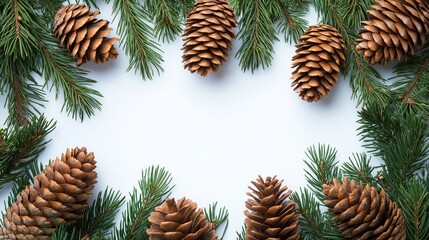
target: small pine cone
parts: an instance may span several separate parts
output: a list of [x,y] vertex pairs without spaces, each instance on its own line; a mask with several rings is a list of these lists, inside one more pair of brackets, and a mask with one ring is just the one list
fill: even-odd
[[339,228],[343,233],[346,238],[363,240],[366,239],[398,239],[405,240],[406,236],[406,230],[402,212],[400,208],[387,196],[383,189],[378,193],[376,188],[368,185],[364,187],[362,183],[358,184],[353,180],[349,182],[348,178],[344,178],[344,182],[341,183],[335,179],[332,185],[323,185],[323,193],[325,196],[325,204],[333,214],[333,219],[339,223]]
[[318,101],[323,97],[327,95],[333,85],[338,79],[338,74],[345,65],[346,57],[346,47],[341,36],[335,28],[331,26],[322,24],[312,26],[304,32],[304,35],[300,38],[300,42],[296,46],[296,54],[292,59],[292,68],[297,67],[292,74],[292,86],[302,99],[308,102]]
[[251,193],[246,193],[251,197],[246,202],[246,208],[249,209],[244,211],[246,217],[245,221],[246,227],[246,239],[249,240],[272,239],[291,239],[289,240],[299,239],[299,214],[296,212],[297,208],[297,204],[290,200],[286,200],[291,193],[287,186],[282,187],[283,180],[279,181],[275,175],[273,178],[267,177],[265,181],[260,175],[257,180],[252,182],[255,188],[249,187],[252,191]]
[[208,240],[215,240],[217,237],[212,224],[207,221],[203,213],[202,209],[197,209],[197,203],[185,198],[180,199],[176,202],[174,199],[166,199],[165,203],[155,208],[154,213],[153,211],[148,219],[152,226],[147,231],[150,240],[197,240],[201,239]]
[[232,39],[236,38],[233,28],[237,26],[237,22],[232,9],[225,0],[198,0],[195,4],[193,11],[188,15],[185,30],[182,37],[185,42],[182,49],[184,52],[182,57],[184,65],[191,73],[198,72],[201,76],[205,76],[209,73],[218,71],[223,62],[229,57],[232,46]]
[[390,61],[395,59],[399,60],[413,54],[417,50],[421,48],[425,42],[425,35],[429,29],[428,21],[429,17],[429,3],[424,0],[377,0],[377,5],[372,6],[373,9],[368,10],[369,17],[369,21],[363,21],[364,26],[359,33],[361,38],[357,39],[358,44],[356,48],[370,64],[380,63],[385,65]]
[[117,59],[118,53],[114,47],[113,44],[118,41],[118,38],[111,38],[105,37],[113,30],[108,27],[109,22],[105,20],[97,20],[95,17],[100,14],[100,11],[91,12],[89,6],[82,4],[70,4],[63,7],[55,14],[53,31],[55,36],[59,39],[61,44],[67,49],[72,57],[77,58],[77,66],[79,66],[88,60],[97,63],[102,63],[106,62],[111,58]]
[[27,240],[40,239],[50,239],[50,235],[55,231],[56,226],[65,223],[71,223],[82,217],[85,209],[88,205],[87,201],[96,182],[97,173],[94,171],[96,162],[93,153],[87,153],[87,148],[76,148],[71,150],[67,149],[66,154],[62,155],[61,159],[56,159],[34,178],[34,184],[26,187],[17,197],[17,201],[6,209],[6,213],[3,217],[3,225],[0,229],[0,239],[23,239]]

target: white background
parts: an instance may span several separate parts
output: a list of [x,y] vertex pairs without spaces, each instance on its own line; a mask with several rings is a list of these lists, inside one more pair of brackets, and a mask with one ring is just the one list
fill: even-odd
[[[90,77],[99,81],[94,87],[105,96],[101,99],[103,107],[95,116],[82,122],[76,121],[61,112],[62,98],[56,101],[53,92],[46,94],[49,101],[44,112],[47,117],[57,120],[57,127],[49,137],[51,141],[38,160],[44,163],[61,155],[68,147],[85,146],[96,154],[98,181],[95,193],[109,187],[121,191],[126,197],[140,178],[142,170],[152,165],[164,166],[170,171],[175,185],[172,197],[179,198],[185,196],[197,202],[199,207],[205,207],[216,201],[230,211],[230,225],[225,239],[235,239],[235,232],[240,230],[243,223],[247,188],[260,174],[264,177],[276,175],[294,191],[305,185],[304,170],[305,149],[311,145],[321,143],[329,144],[338,150],[337,159],[344,162],[352,153],[364,151],[357,135],[357,114],[356,102],[352,99],[348,79],[340,78],[328,97],[317,103],[306,103],[291,88],[291,60],[295,50],[294,46],[284,42],[281,34],[275,45],[273,65],[267,69],[243,73],[234,57],[240,46],[240,41],[235,40],[230,60],[221,68],[221,72],[204,78],[184,70],[181,61],[181,38],[170,44],[162,44],[165,72],[150,81],[143,81],[138,73],[126,72],[129,61],[117,43],[119,58],[106,64],[97,65],[90,63],[82,67],[91,71]],[[100,18],[112,20],[111,6],[102,6]],[[3,204],[9,189],[5,188],[0,191],[0,209],[4,209]],[[317,23],[316,14],[311,12],[307,17],[311,25]],[[116,30],[117,20],[110,25]],[[2,113],[2,121],[7,116]]]

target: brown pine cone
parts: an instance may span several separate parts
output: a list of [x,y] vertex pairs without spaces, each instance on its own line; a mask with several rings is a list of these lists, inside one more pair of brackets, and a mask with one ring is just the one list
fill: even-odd
[[296,212],[297,208],[297,203],[287,199],[291,193],[287,186],[282,187],[283,180],[279,181],[275,175],[273,178],[267,177],[265,181],[260,175],[257,180],[252,182],[255,188],[249,187],[252,191],[251,193],[247,193],[251,198],[246,201],[246,208],[249,208],[244,213],[246,217],[245,221],[246,227],[246,240],[275,239],[288,239],[290,240],[299,239],[298,229],[299,231],[299,219],[300,215]]
[[308,102],[318,101],[329,93],[330,89],[338,79],[341,68],[345,66],[346,58],[346,47],[341,36],[335,28],[331,26],[322,24],[312,26],[304,32],[304,35],[300,38],[300,42],[296,46],[296,54],[292,59],[292,68],[297,67],[292,74],[292,86],[302,99]]
[[80,149],[76,147],[74,150],[67,149],[66,154],[62,155],[61,159],[58,158],[49,165],[39,174],[35,176],[33,185],[27,186],[17,197],[17,201],[6,209],[6,213],[3,217],[3,225],[0,229],[0,239],[23,239],[27,240],[38,239],[50,239],[50,235],[55,231],[56,226],[65,223],[71,223],[81,218],[85,209],[88,205],[87,201],[96,182],[97,173],[94,171],[96,162],[93,153],[88,153],[86,148]]
[[105,37],[113,30],[108,27],[109,22],[105,20],[97,20],[95,17],[101,13],[98,11],[91,12],[89,6],[82,4],[71,4],[62,7],[55,15],[53,31],[55,36],[59,39],[61,44],[67,49],[72,57],[77,58],[77,66],[79,66],[88,60],[97,63],[102,63],[106,62],[111,58],[117,59],[118,53],[114,47],[113,44],[118,41],[118,38],[111,38]]
[[425,42],[425,35],[429,29],[428,21],[429,17],[429,3],[424,0],[377,0],[377,5],[372,6],[373,9],[368,10],[369,17],[369,21],[363,21],[364,26],[359,33],[361,38],[357,39],[358,44],[356,48],[370,64],[380,63],[385,65],[390,61],[395,59],[399,60],[413,54],[417,50],[421,48]]
[[223,62],[229,57],[232,46],[232,39],[236,38],[233,28],[237,26],[237,22],[232,9],[225,0],[198,0],[195,4],[193,11],[188,16],[185,31],[182,37],[185,42],[182,48],[184,52],[182,57],[184,65],[191,73],[198,72],[201,76],[205,76],[209,73],[218,71]]
[[197,209],[197,203],[185,198],[180,199],[176,202],[174,199],[166,199],[165,203],[155,208],[155,212],[152,212],[148,220],[151,222],[151,226],[147,231],[148,234],[151,240],[198,240],[202,239],[207,240],[215,240],[217,237],[212,224],[207,221],[201,209]]
[[326,199],[325,204],[333,214],[333,219],[339,223],[339,228],[343,233],[346,238],[363,240],[366,239],[396,239],[406,240],[406,230],[402,212],[400,208],[387,196],[383,188],[379,193],[376,188],[368,185],[364,187],[362,183],[358,184],[353,180],[350,182],[346,176],[342,184],[334,178],[332,185],[323,185],[323,193]]

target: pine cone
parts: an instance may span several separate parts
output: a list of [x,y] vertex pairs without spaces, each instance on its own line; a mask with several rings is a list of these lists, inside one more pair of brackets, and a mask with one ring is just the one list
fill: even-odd
[[91,12],[89,6],[82,4],[70,4],[62,7],[55,15],[53,31],[55,36],[59,39],[61,44],[67,49],[72,57],[77,58],[77,66],[79,66],[87,60],[102,63],[106,62],[111,58],[117,59],[118,53],[114,47],[113,44],[118,41],[118,38],[111,38],[105,37],[113,30],[108,27],[109,22],[105,20],[97,20],[95,17],[100,14],[100,11]]
[[346,48],[341,36],[335,28],[331,26],[322,24],[312,26],[304,32],[304,35],[300,38],[300,42],[296,46],[296,54],[292,59],[292,68],[297,67],[293,73],[292,78],[293,79],[292,86],[296,86],[294,89],[302,99],[308,102],[318,101],[323,97],[327,95],[333,85],[338,79],[338,75],[340,72],[340,68],[345,66],[346,56]]
[[217,237],[212,224],[207,221],[201,209],[197,209],[197,203],[185,198],[180,199],[176,202],[174,199],[166,199],[165,203],[155,208],[155,212],[152,212],[148,220],[151,222],[151,226],[147,231],[148,234],[151,240],[197,240],[201,239],[208,240],[212,240],[217,239]]
[[283,180],[279,181],[275,175],[273,178],[267,177],[265,181],[260,175],[257,180],[252,182],[256,189],[249,187],[252,191],[252,193],[247,193],[251,198],[246,201],[246,208],[249,208],[244,213],[246,217],[245,221],[246,227],[246,240],[275,239],[288,239],[290,240],[299,239],[298,229],[299,231],[299,214],[296,212],[297,208],[297,204],[290,200],[286,200],[291,193],[287,186],[282,187]]
[[56,226],[63,223],[69,223],[81,218],[85,209],[88,205],[87,201],[96,182],[97,175],[94,171],[96,162],[93,153],[88,154],[86,148],[76,148],[71,150],[67,149],[66,154],[61,156],[61,160],[57,158],[39,174],[34,179],[34,184],[26,187],[17,197],[17,201],[6,209],[6,213],[3,217],[3,225],[0,229],[0,239],[23,239],[27,240],[38,239],[50,239],[50,235],[55,231]]
[[390,61],[395,59],[399,60],[415,53],[414,52],[422,47],[425,41],[425,35],[429,29],[428,21],[429,15],[429,3],[424,0],[377,0],[377,5],[372,6],[373,9],[368,10],[369,17],[369,21],[363,21],[364,25],[359,33],[361,38],[357,39],[358,44],[357,49],[370,64],[380,63],[385,65]]
[[205,76],[209,73],[218,71],[223,62],[229,57],[232,44],[231,40],[235,38],[235,34],[233,28],[237,26],[237,22],[232,9],[225,0],[199,0],[195,4],[193,11],[188,16],[185,31],[182,37],[185,42],[182,49],[184,52],[183,57],[184,67],[193,73],[198,72],[201,76]]
[[323,185],[323,193],[326,199],[325,204],[333,214],[333,219],[339,223],[339,227],[346,238],[355,239],[398,239],[405,240],[406,236],[406,230],[402,212],[395,202],[391,201],[383,189],[378,193],[376,188],[368,185],[364,187],[362,183],[358,184],[353,180],[349,182],[348,178],[344,178],[344,182],[341,183],[335,179],[332,185]]

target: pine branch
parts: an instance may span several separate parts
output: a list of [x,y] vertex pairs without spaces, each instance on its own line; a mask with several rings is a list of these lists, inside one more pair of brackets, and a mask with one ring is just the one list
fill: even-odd
[[49,82],[52,84],[50,88],[55,87],[57,99],[59,95],[60,89],[62,89],[64,98],[64,102],[62,110],[64,110],[75,119],[80,119],[82,122],[86,115],[89,117],[95,114],[95,110],[101,110],[101,103],[96,99],[103,96],[99,92],[89,87],[97,81],[84,77],[88,73],[75,66],[75,62],[63,49],[59,48],[52,36],[45,35],[45,41],[40,43],[41,62],[40,67],[42,70],[47,83]]
[[220,238],[218,237],[219,240],[223,239],[225,234],[228,227],[229,221],[228,216],[229,218],[229,213],[227,209],[224,207],[220,208],[222,209],[217,210],[217,202],[214,203],[209,205],[208,208],[204,208],[204,214],[208,222],[212,223],[215,230],[216,230],[217,232],[221,225],[225,225],[223,229],[223,232]]
[[[6,57],[1,59],[0,60],[0,71],[4,74],[1,80],[0,87],[1,92],[6,92],[6,104],[8,108],[9,114],[6,120],[7,125],[14,125],[23,126],[27,124],[30,120],[32,118],[39,114],[38,106],[43,106],[44,98],[44,93],[31,74],[31,70],[32,66],[25,65],[27,61],[19,60],[14,61],[11,57]],[[0,53],[0,58],[3,57]]]
[[45,21],[47,23],[47,27],[50,27],[52,22],[53,22],[54,17],[57,12],[62,6],[65,1],[66,0],[35,0],[37,1],[32,1],[34,5],[35,8],[40,10]]
[[86,209],[82,219],[76,223],[69,227],[69,229],[76,229],[77,235],[81,237],[86,236],[93,240],[97,235],[105,236],[115,224],[115,218],[121,207],[125,201],[125,198],[121,195],[119,191],[115,191],[107,187],[103,192],[99,192],[97,197],[94,201],[89,208]]
[[394,71],[395,76],[391,80],[395,81],[392,85],[394,96],[400,100],[399,111],[405,113],[421,115],[427,119],[429,119],[429,46],[427,43],[420,53],[412,56],[395,66]]
[[308,159],[304,161],[308,168],[309,169],[305,169],[307,184],[309,188],[313,193],[318,198],[321,203],[324,199],[322,192],[323,188],[323,184],[328,184],[334,179],[342,179],[342,175],[340,170],[337,165],[338,165],[338,161],[335,160],[336,156],[336,150],[328,145],[321,145],[319,144],[317,148],[314,146],[309,147],[306,152],[306,155]]
[[51,237],[51,240],[63,240],[67,239],[68,240],[75,239],[77,238],[77,234],[75,233],[75,229],[70,230],[65,224],[63,224],[56,228],[56,230]]
[[407,239],[414,240],[429,239],[429,189],[428,182],[423,179],[411,179],[400,186],[398,191],[398,195],[393,197],[398,204],[402,211],[404,216],[405,224],[407,227]]
[[308,26],[308,22],[304,18],[307,13],[309,9],[308,2],[300,3],[296,3],[295,1],[287,0],[273,0],[272,10],[273,22],[277,25],[280,32],[283,33],[285,41],[291,43],[298,43],[299,39],[304,33]]
[[113,240],[132,240],[149,239],[146,230],[150,225],[148,218],[150,214],[154,209],[157,206],[164,202],[165,198],[168,197],[171,191],[174,186],[170,186],[172,179],[169,172],[168,172],[163,168],[153,166],[142,172],[142,178],[139,182],[139,191],[135,187],[130,195],[131,198],[127,204],[127,207],[125,211],[122,215],[122,219],[118,228],[113,233]]
[[426,140],[428,135],[428,126],[425,119],[420,116],[412,114],[403,114],[395,110],[396,101],[390,105],[381,109],[377,106],[369,105],[359,113],[360,117],[358,122],[361,126],[359,128],[359,133],[362,137],[365,147],[369,148],[371,152],[380,157],[384,160],[385,164],[383,164],[385,183],[389,185],[384,187],[393,189],[399,186],[408,179],[410,179],[423,169],[428,160],[429,147]]
[[[350,80],[350,85],[353,92],[353,97],[357,98],[358,104],[372,102],[376,102],[385,104],[389,101],[390,95],[389,89],[383,82],[384,80],[380,74],[364,60],[355,47],[356,45],[357,32],[356,25],[366,17],[366,9],[363,8],[372,4],[373,0],[354,0],[350,1],[332,0],[314,0],[314,5],[323,22],[336,28],[342,36],[348,50],[346,67],[343,72],[345,76],[349,76]],[[354,15],[348,15],[347,12],[354,12]]]
[[4,151],[0,156],[0,188],[4,185],[10,182],[19,180],[24,175],[28,174],[27,167],[33,163],[49,141],[45,141],[45,137],[55,128],[55,122],[51,121],[47,121],[43,116],[38,118],[32,118],[29,124],[22,127],[13,127],[7,130],[6,134],[4,137]]
[[[146,11],[152,13],[152,19],[154,22],[154,31],[156,36],[164,42],[172,42],[181,34],[182,30],[182,26],[184,19],[185,13],[181,12],[185,10],[178,1],[174,0],[146,0],[145,5]],[[189,0],[185,1],[190,2]]]
[[365,184],[369,184],[372,186],[376,186],[377,181],[373,175],[374,169],[375,169],[370,163],[370,158],[367,154],[363,153],[359,154],[353,154],[352,158],[349,158],[349,161],[344,163],[342,167],[342,171],[344,175],[359,182],[360,181],[361,181]]
[[270,16],[270,12],[268,6],[272,6],[272,0],[230,0],[231,4],[236,11],[237,18],[240,16],[238,37],[242,42],[242,43],[235,57],[239,59],[240,65],[243,71],[251,70],[253,72],[260,67],[265,68],[271,65],[274,51],[273,46],[275,40],[277,39],[275,30],[273,26],[272,16]]
[[129,66],[127,70],[128,71],[134,68],[135,72],[139,71],[143,79],[152,79],[155,69],[158,74],[163,71],[161,64],[162,60],[161,51],[158,43],[154,41],[153,30],[148,23],[150,14],[143,7],[138,0],[113,0],[113,11],[115,16],[119,16],[118,33],[122,39],[121,46],[124,47],[126,55],[128,55],[130,59]]
[[238,232],[236,232],[237,237],[236,240],[244,240],[246,239],[245,235],[246,237],[246,226],[244,225],[241,230],[241,232],[236,231]]

